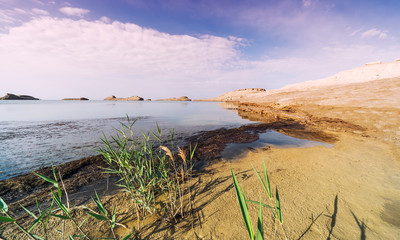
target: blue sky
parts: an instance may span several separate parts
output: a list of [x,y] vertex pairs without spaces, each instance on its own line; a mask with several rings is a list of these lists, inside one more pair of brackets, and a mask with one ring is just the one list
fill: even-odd
[[392,61],[400,57],[400,1],[290,0],[273,1],[263,0],[196,0],[95,0],[52,1],[48,0],[0,0],[0,95],[10,92],[18,94],[28,94],[45,99],[55,99],[84,96],[93,99],[101,99],[109,95],[124,96],[138,95],[147,98],[159,98],[186,95],[192,98],[214,97],[229,91],[246,87],[279,88],[288,84],[327,77],[340,71],[360,66],[371,61]]

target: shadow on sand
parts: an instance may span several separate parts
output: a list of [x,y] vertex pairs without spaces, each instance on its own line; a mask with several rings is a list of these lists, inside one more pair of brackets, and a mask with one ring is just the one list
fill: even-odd
[[[334,200],[333,207],[333,211],[331,215],[329,212],[328,206],[327,208],[328,214],[324,214],[324,216],[330,218],[330,222],[327,227],[328,231],[328,235],[326,239],[328,240],[335,239],[339,239],[337,236],[336,238],[333,232],[337,223],[338,205],[338,195],[336,195]],[[360,240],[365,240],[366,238],[366,231],[367,227],[365,223],[356,216],[353,211],[350,210],[350,211],[360,230]],[[312,226],[316,223],[318,219],[323,213],[322,211],[320,214],[319,213],[315,219],[314,218],[312,214],[311,218],[311,222],[309,226],[307,228],[301,235],[298,239],[298,240],[303,239],[304,236],[310,231]]]
[[[201,176],[197,176],[197,181],[191,185],[192,194],[191,197],[191,203],[189,209],[187,209],[188,216],[183,219],[177,224],[169,223],[159,220],[145,226],[141,230],[141,234],[136,235],[134,239],[161,239],[157,237],[158,233],[167,231],[170,237],[176,239],[180,239],[180,236],[197,227],[201,227],[208,219],[213,217],[218,211],[218,210],[207,216],[202,213],[202,209],[211,202],[217,199],[227,192],[234,188],[233,182],[223,189],[221,190],[215,191],[219,185],[223,184],[227,181],[232,181],[232,176],[228,176],[215,178],[204,183]],[[250,170],[239,172],[236,174],[241,176],[242,180],[248,179],[251,175],[247,174]],[[205,174],[209,175],[213,173],[203,171],[201,175]],[[198,205],[197,206],[196,202],[204,202]],[[202,239],[194,232],[198,239]],[[207,198],[207,201],[202,201],[203,198]],[[208,197],[212,194],[211,198]]]

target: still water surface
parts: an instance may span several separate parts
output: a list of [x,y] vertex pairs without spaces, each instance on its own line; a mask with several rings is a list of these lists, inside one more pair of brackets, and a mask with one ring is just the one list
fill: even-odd
[[141,130],[145,132],[155,130],[156,122],[166,136],[170,129],[174,129],[177,139],[205,130],[212,130],[223,127],[229,128],[251,123],[251,121],[240,118],[235,111],[224,108],[222,104],[213,102],[121,102],[99,101],[8,101],[0,101],[0,180],[30,172],[41,167],[48,166],[52,163],[58,164],[88,156],[97,154],[93,149],[102,145],[100,138],[104,135],[108,136],[116,134],[114,128],[120,128],[120,122],[126,121],[126,116],[132,119],[138,119],[135,124],[136,134],[139,135]]

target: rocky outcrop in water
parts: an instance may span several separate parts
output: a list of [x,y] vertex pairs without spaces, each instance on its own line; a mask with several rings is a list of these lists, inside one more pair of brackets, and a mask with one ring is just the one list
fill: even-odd
[[0,100],[38,100],[40,99],[27,95],[17,95],[9,93],[7,93],[4,97],[0,97]]
[[107,97],[103,100],[113,100],[117,98],[113,95]]
[[181,96],[183,97],[176,98],[172,98],[160,99],[155,100],[157,101],[191,101],[191,99],[190,99],[186,96]]
[[88,98],[82,97],[80,98],[65,98],[61,100],[76,100],[81,101],[90,100]]
[[125,98],[118,98],[113,95],[110,96],[105,98],[104,100],[119,101],[142,101],[145,100],[141,97],[137,96],[133,96]]

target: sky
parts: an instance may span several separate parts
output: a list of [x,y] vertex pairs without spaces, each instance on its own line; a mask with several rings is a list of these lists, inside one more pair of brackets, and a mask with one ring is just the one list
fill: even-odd
[[111,95],[119,97],[138,96],[155,99],[160,98],[186,96],[193,99],[215,97],[229,91],[250,87],[276,89],[289,84],[328,77],[341,71],[361,66],[368,62],[380,61],[387,62],[400,58],[400,0],[181,0],[74,0],[66,1],[44,0],[0,0],[0,96],[8,93],[32,95],[41,99],[59,99],[69,97],[86,97],[90,99],[102,99]]

